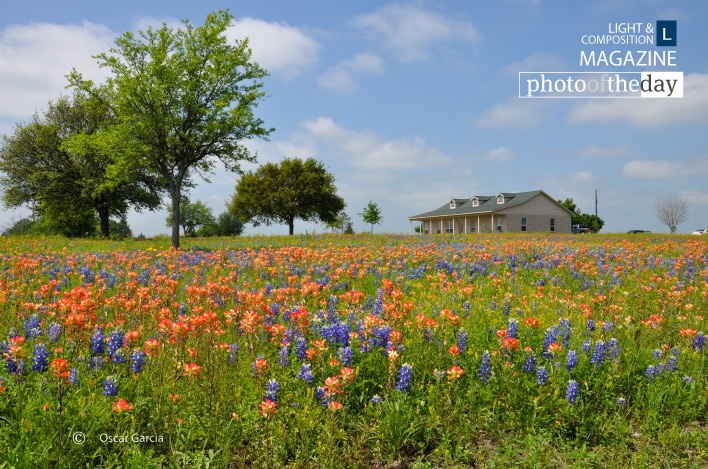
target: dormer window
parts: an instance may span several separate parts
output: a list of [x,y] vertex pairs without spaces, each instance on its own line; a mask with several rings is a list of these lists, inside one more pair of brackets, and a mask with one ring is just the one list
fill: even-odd
[[449,204],[449,208],[451,209],[455,209],[456,208],[456,204],[455,200],[451,200]]
[[501,194],[497,196],[497,204],[503,204],[505,200],[503,194],[502,196]]
[[477,198],[473,198],[472,201],[472,206],[475,207],[479,206],[479,200]]

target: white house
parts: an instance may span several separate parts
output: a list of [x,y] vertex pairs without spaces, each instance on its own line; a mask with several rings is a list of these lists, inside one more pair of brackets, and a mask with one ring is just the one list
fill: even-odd
[[413,232],[413,222],[420,222],[420,234],[431,234],[448,233],[453,234],[501,232],[571,232],[571,212],[541,190],[516,193],[499,193],[494,196],[474,196],[466,199],[454,198],[444,205],[432,211],[409,217],[411,235]]

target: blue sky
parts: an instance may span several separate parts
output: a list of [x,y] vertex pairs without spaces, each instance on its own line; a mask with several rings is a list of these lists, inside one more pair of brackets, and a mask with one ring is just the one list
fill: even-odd
[[[250,39],[254,59],[271,73],[264,81],[268,96],[256,110],[266,125],[276,129],[269,140],[248,142],[261,163],[296,157],[322,159],[333,174],[357,232],[368,228],[357,214],[371,199],[382,208],[383,221],[374,231],[409,233],[408,216],[432,210],[454,198],[541,189],[556,199],[573,198],[583,212],[595,213],[594,192],[598,190],[598,213],[605,221],[605,233],[637,229],[668,232],[653,213],[656,199],[672,194],[684,195],[690,202],[690,220],[678,227],[683,233],[708,226],[708,57],[704,48],[708,41],[708,1],[604,0],[585,2],[550,0],[346,2],[124,0],[120,2],[26,0],[5,5],[0,20],[0,134],[7,134],[62,93],[72,67],[97,81],[106,76],[91,56],[109,50],[118,35],[165,23],[178,27],[180,18],[199,26],[210,11],[228,8],[235,18],[229,36]],[[684,72],[683,99],[620,98],[600,99],[519,99],[519,72],[546,72]],[[582,45],[582,35],[607,35],[612,24],[637,22],[654,25],[658,19],[677,21],[676,67],[580,67],[580,51],[627,51],[667,49],[649,45]],[[233,194],[238,175],[220,172],[190,191],[190,199],[204,201],[218,216]],[[128,215],[134,234],[168,233],[164,211]],[[0,229],[29,213],[26,209],[0,210]],[[254,228],[248,224],[246,234],[262,233],[287,234],[287,225]],[[323,231],[323,226],[296,221],[295,233]]]

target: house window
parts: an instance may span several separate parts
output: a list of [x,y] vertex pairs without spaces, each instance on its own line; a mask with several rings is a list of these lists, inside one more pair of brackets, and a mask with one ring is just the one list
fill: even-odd
[[502,232],[502,220],[501,218],[497,218],[497,232]]
[[439,234],[441,233],[442,226],[442,222],[440,221],[439,220],[436,224],[436,233]]
[[465,223],[460,221],[458,229],[458,233],[465,234]]
[[522,217],[521,220],[521,230],[522,232],[526,232],[527,230],[527,222],[525,217]]
[[470,222],[470,233],[475,233],[476,231],[475,222],[476,221],[472,220]]
[[472,206],[475,207],[479,206],[479,200],[475,198],[473,199],[472,200]]
[[456,203],[453,199],[451,202],[450,200],[449,208],[451,209],[455,209],[456,207]]
[[428,222],[424,222],[423,226],[423,230],[424,234],[429,234],[429,224]]
[[504,197],[503,195],[499,195],[498,197],[497,195],[497,203],[499,204],[503,204],[505,200],[504,201]]
[[555,220],[556,219],[552,218],[550,220],[550,231],[553,232],[555,231]]
[[450,220],[446,222],[446,233],[453,233],[454,231],[454,222],[451,220]]

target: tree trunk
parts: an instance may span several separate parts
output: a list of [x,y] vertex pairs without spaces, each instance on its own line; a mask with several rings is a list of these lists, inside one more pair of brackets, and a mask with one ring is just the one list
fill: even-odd
[[105,238],[109,238],[109,219],[110,217],[108,209],[104,208],[98,209],[98,213],[100,221],[100,226],[101,236]]
[[294,218],[290,218],[288,221],[289,233],[289,235],[293,235],[294,233]]
[[170,193],[172,208],[172,230],[171,235],[172,247],[176,248],[180,248],[180,212],[181,190],[181,186],[178,182],[173,180],[170,185]]

